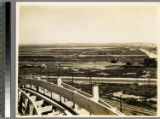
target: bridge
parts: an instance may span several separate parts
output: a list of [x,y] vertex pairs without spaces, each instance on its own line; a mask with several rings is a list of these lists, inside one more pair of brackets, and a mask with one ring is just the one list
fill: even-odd
[[32,116],[59,116],[68,115],[66,116],[80,115],[84,116],[91,115],[112,115],[125,116],[125,115],[115,108],[110,105],[99,98],[99,89],[98,85],[93,85],[92,88],[92,95],[78,89],[74,87],[63,82],[61,77],[57,77],[56,82],[49,82],[45,80],[40,79],[40,80],[32,78],[25,78],[19,77],[18,86],[18,116],[27,116],[25,115]]

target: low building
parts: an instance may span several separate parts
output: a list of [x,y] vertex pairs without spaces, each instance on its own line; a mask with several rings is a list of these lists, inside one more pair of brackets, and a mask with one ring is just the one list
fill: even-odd
[[41,64],[40,67],[43,68],[47,68],[46,64]]

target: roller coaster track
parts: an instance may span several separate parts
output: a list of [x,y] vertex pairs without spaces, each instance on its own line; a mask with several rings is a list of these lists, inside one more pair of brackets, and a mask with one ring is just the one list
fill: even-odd
[[52,83],[46,81],[31,79],[20,79],[19,81],[19,85],[18,102],[19,106],[18,107],[19,115],[23,116],[26,115],[50,116],[77,115],[114,115],[125,116],[124,114],[119,111],[103,101],[104,100],[99,99],[98,102],[94,101],[92,95],[89,94],[69,85],[62,83],[60,87]]
[[[39,93],[31,89],[26,88],[20,89],[19,90],[21,94],[19,96],[23,95],[22,94],[23,92],[24,96],[25,94],[27,98],[26,97],[25,100],[25,104],[22,103],[22,108],[23,106],[22,111],[23,109],[24,108],[23,114],[28,114],[24,111],[26,111],[28,106],[27,101],[28,103],[27,99],[28,97],[28,101],[29,100],[31,101],[33,106],[34,106],[34,109],[33,110],[29,110],[30,113],[28,113],[29,114],[37,114],[39,116],[44,116],[42,115],[47,116],[45,115],[51,116],[55,116],[59,115],[57,116],[66,115],[76,115],[76,111],[75,113],[72,109],[67,108],[63,108],[66,106],[60,104],[59,102],[48,97],[41,93]],[[34,111],[35,109],[35,113]]]

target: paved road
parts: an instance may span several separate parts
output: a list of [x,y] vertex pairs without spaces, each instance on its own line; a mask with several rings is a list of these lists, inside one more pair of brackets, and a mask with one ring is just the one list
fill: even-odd
[[[113,78],[97,77],[92,77],[91,80],[92,78],[92,82],[99,83],[135,83],[144,84],[148,84],[150,80],[150,86],[151,85],[157,85],[157,79],[151,79],[149,80],[148,78]],[[73,77],[74,81],[74,82],[83,83],[88,83],[86,82],[90,83],[90,78],[88,77]],[[72,77],[68,76],[63,76],[61,77],[63,81],[71,81],[72,79]],[[51,79],[56,80],[57,76],[48,76],[50,77],[46,76],[42,76],[43,79]]]

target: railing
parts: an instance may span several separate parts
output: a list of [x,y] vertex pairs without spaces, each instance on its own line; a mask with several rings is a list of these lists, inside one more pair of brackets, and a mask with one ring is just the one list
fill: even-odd
[[81,107],[85,109],[91,113],[91,114],[96,115],[121,115],[125,116],[121,113],[117,113],[117,110],[110,109],[112,108],[110,107],[109,107],[93,100],[89,97],[88,96],[81,93],[76,92],[70,89],[60,86],[58,86],[52,83],[46,81],[31,79],[19,79],[19,86],[23,86],[27,84],[31,85],[32,87],[32,85],[36,87],[37,87],[37,89],[41,87],[42,88],[51,92],[53,92],[68,99],[69,100],[73,101],[75,103]]
[[[80,90],[76,88],[65,83],[62,83],[62,86],[69,89],[76,91],[81,94],[91,98],[92,96],[92,95],[86,92]],[[104,101],[101,99],[100,98],[98,102],[108,107],[109,108],[111,108],[109,109],[116,113],[120,115],[125,115],[118,110],[115,110],[112,106],[108,104]]]
[[73,91],[77,91],[77,93],[79,93],[83,95],[91,98],[93,96],[91,95],[86,92],[80,90],[72,86],[62,82],[62,86],[65,88],[69,89]]

